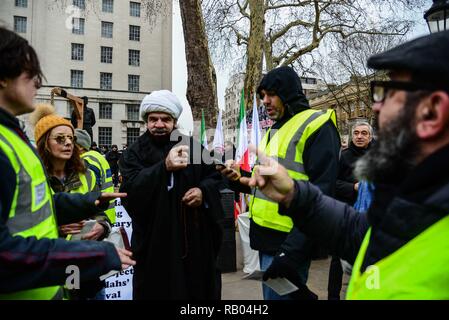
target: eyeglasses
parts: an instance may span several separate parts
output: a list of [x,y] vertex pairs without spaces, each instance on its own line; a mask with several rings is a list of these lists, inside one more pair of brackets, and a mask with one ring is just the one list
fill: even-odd
[[63,145],[64,145],[67,139],[69,139],[71,143],[74,143],[76,141],[76,137],[72,135],[69,135],[60,134],[50,137],[55,140],[58,144]]
[[385,99],[389,90],[393,89],[407,91],[430,90],[432,91],[437,90],[442,90],[446,91],[447,89],[442,87],[431,84],[418,83],[414,82],[398,81],[371,81],[370,85],[371,89],[371,97],[373,102],[376,103],[376,102],[380,103],[384,102]]

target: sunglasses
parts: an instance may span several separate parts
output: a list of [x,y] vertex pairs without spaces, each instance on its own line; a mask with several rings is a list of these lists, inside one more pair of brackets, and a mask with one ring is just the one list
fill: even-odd
[[370,81],[371,93],[371,98],[374,103],[380,103],[384,102],[389,90],[399,90],[411,92],[415,91],[424,90],[428,90],[432,91],[439,90],[447,90],[442,87],[429,84],[418,83],[414,82],[396,81]]
[[76,142],[76,137],[72,135],[58,134],[59,135],[51,136],[51,138],[55,140],[58,144],[63,145],[65,144],[67,139],[72,143]]

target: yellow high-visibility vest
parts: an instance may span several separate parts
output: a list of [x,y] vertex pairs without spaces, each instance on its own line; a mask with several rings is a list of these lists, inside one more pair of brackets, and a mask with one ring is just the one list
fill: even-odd
[[449,260],[449,242],[447,237],[449,229],[449,214],[425,230],[393,253],[370,266],[362,274],[360,270],[364,260],[371,236],[371,228],[366,234],[353,267],[351,279],[347,292],[347,300],[357,300],[409,300],[413,299],[426,300],[449,300],[449,274],[448,270]]
[[[0,148],[8,158],[16,174],[16,186],[12,203],[6,224],[10,232],[13,236],[30,237],[54,239],[58,238],[58,232],[54,212],[52,193],[41,161],[31,147],[14,132],[5,126],[0,125]],[[45,287],[27,290],[6,294],[1,294],[0,299],[7,299],[18,300],[20,299],[35,300],[63,299],[62,287],[58,286]]]
[[[304,148],[308,139],[330,119],[336,126],[336,118],[335,111],[331,109],[325,111],[309,109],[294,116],[279,129],[275,133],[268,131],[262,140],[259,148],[264,151],[266,155],[274,158],[287,169],[290,177],[296,180],[308,180],[309,178],[304,169],[303,156]],[[257,189],[253,197],[250,198],[250,216],[257,225],[269,228],[283,232],[290,232],[293,226],[293,223],[290,217],[278,215],[278,204],[264,196],[262,192]],[[269,136],[271,136],[270,140],[268,141]]]
[[[99,185],[101,192],[106,193],[110,193],[114,192],[114,189],[111,170],[109,164],[102,154],[96,151],[91,150],[82,154],[80,157],[96,168],[100,173],[100,185]],[[105,212],[112,224],[115,223],[116,219],[115,204],[113,200],[110,203],[108,208]]]

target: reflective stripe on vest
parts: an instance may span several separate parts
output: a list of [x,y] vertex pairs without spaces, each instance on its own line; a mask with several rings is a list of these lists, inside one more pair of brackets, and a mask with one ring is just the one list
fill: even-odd
[[102,155],[95,151],[91,150],[82,154],[81,158],[85,160],[90,164],[96,167],[100,171],[101,175],[101,184],[100,188],[102,192],[113,192],[113,188],[112,175],[110,169],[109,163],[107,161]]
[[[308,180],[309,178],[304,169],[303,156],[304,148],[309,137],[313,135],[320,127],[330,119],[336,126],[336,118],[334,109],[325,111],[309,109],[302,112],[296,115],[275,132],[268,131],[262,140],[260,145],[267,155],[273,158],[286,168],[290,177],[296,180]],[[292,229],[293,223],[290,217],[278,215],[278,204],[266,198],[260,190],[256,190],[250,201],[250,215],[254,222],[261,226],[284,232],[288,232]]]
[[[58,235],[57,227],[53,211],[53,203],[51,191],[41,161],[29,145],[20,138],[15,132],[0,124],[0,148],[8,158],[16,174],[16,187],[14,192],[14,196],[6,223],[10,233],[14,236],[30,237],[56,239]],[[0,299],[28,299],[49,300],[55,297],[60,289],[60,286],[52,286],[0,295]]]
[[360,272],[370,240],[371,228],[366,234],[353,267],[352,275],[347,292],[347,299],[372,300],[394,299],[398,300],[413,299],[449,299],[449,275],[448,271],[449,259],[449,242],[447,236],[449,229],[449,215],[428,228],[396,251],[369,267],[362,273]]
[[[105,158],[99,153],[91,150],[82,154],[81,158],[87,161],[91,165],[95,166],[101,174],[100,181],[101,179],[101,186],[99,186],[102,192],[106,193],[110,193],[114,192],[114,188],[112,178],[112,176],[109,164]],[[110,201],[108,209],[105,212],[112,224],[116,223],[115,201]]]

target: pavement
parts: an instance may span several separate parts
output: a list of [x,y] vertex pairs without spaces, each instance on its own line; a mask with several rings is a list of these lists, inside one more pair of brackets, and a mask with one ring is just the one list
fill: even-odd
[[[236,262],[237,272],[223,273],[222,276],[222,300],[263,300],[261,285],[261,281],[251,280],[245,280],[241,278],[248,274],[242,272],[243,266],[243,259],[239,233],[236,231]],[[327,295],[328,273],[331,259],[330,257],[326,259],[312,261],[311,267],[309,273],[308,285],[310,289],[318,295],[320,300],[327,300]],[[349,279],[348,275],[344,275],[343,282],[343,286],[341,294],[341,299],[343,299],[346,291]]]

